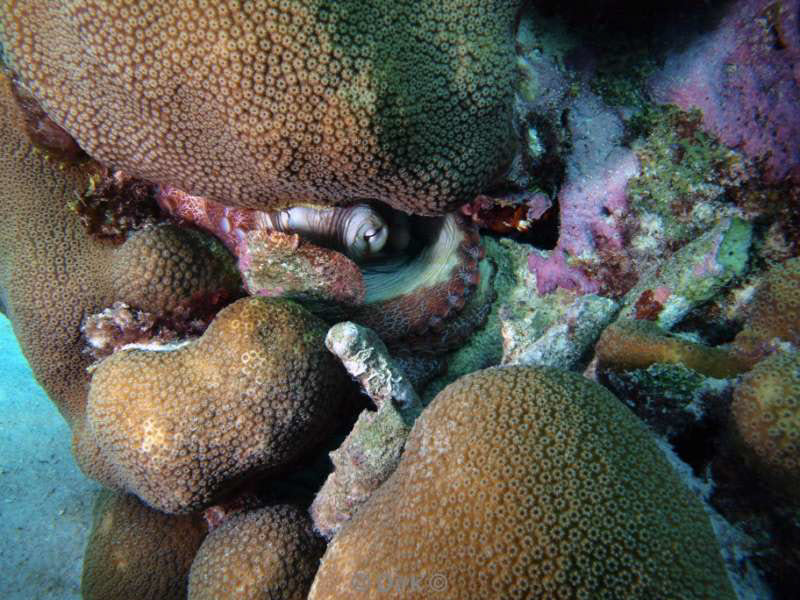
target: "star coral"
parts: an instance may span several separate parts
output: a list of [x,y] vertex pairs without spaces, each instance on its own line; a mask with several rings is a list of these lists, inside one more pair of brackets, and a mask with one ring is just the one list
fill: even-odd
[[190,309],[195,308],[194,314],[218,306],[235,295],[239,287],[239,278],[232,260],[222,245],[201,232],[169,225],[161,225],[136,231],[128,239],[114,254],[110,267],[110,276],[114,283],[115,299],[149,312],[161,315],[190,314]]
[[225,598],[237,598],[243,600],[260,600],[266,598],[276,598],[282,600],[305,600],[325,546],[324,541],[313,532],[308,514],[290,505],[275,505],[232,516],[206,538],[194,559],[189,577],[188,600],[217,600]]
[[325,324],[293,302],[277,299],[244,298],[222,310],[200,339],[167,352],[124,348],[99,364],[93,373],[86,414],[86,442],[77,457],[85,471],[105,484],[135,493],[151,506],[170,513],[185,513],[203,509],[240,478],[278,469],[314,447],[339,411],[344,373],[324,347]]
[[789,494],[796,501],[800,500],[800,353],[778,352],[760,361],[742,380],[735,390],[732,411],[734,426],[747,450],[747,455],[753,458],[761,474],[777,489]]
[[744,327],[734,340],[734,350],[752,365],[782,345],[787,343],[796,349],[800,347],[800,257],[795,257],[773,267],[768,270],[756,290],[749,316]]
[[16,334],[38,380],[71,425],[82,416],[86,400],[88,358],[82,352],[84,344],[79,331],[86,316],[122,300],[134,305],[141,303],[159,314],[192,306],[212,314],[222,301],[235,297],[240,286],[230,257],[217,241],[199,232],[179,231],[172,224],[139,231],[121,245],[109,239],[95,239],[84,227],[79,216],[67,208],[68,203],[91,187],[92,178],[102,171],[93,161],[63,164],[37,150],[27,134],[24,110],[16,103],[10,79],[0,74],[0,147],[0,204],[5,216],[0,226],[0,307],[13,323]]
[[440,393],[415,424],[398,468],[342,529],[327,550],[309,596],[311,600],[342,598],[378,598],[383,591],[407,598],[430,598],[442,593],[459,599],[516,597],[637,598],[734,598],[709,522],[701,504],[681,482],[645,428],[621,403],[604,389],[580,376],[550,368],[509,367],[489,369],[463,377]]
[[207,527],[199,515],[167,515],[149,508],[134,496],[102,489],[96,500],[93,512],[93,522],[87,546],[81,583],[81,592],[84,600],[180,600],[186,599],[186,587],[192,562],[207,532]]
[[92,157],[145,179],[167,184],[232,205],[270,209],[300,202],[337,203],[353,197],[379,199],[410,213],[443,214],[470,200],[494,178],[508,159],[513,75],[513,26],[520,0],[468,0],[379,2],[302,0],[260,0],[218,3],[195,1],[168,7],[152,0],[127,1],[122,7],[100,0],[65,2],[3,0],[0,39],[10,65],[46,110]]
[[0,307],[12,322],[15,333],[37,379],[67,420],[72,422],[82,413],[88,376],[85,370],[90,360],[81,353],[83,344],[79,334],[81,322],[86,311],[95,311],[113,302],[112,282],[107,276],[108,258],[112,248],[111,244],[92,241],[77,217],[66,210],[66,202],[89,185],[91,165],[68,165],[63,167],[36,151],[27,134],[24,115],[13,96],[10,78],[0,74],[0,205],[4,216],[0,224]]

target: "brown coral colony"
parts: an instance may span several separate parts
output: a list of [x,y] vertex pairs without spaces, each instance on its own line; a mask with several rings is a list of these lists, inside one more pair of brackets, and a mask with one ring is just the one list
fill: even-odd
[[[443,339],[436,351],[449,349],[486,318],[493,293],[474,294],[483,275],[492,273],[475,228],[450,213],[484,187],[507,161],[512,88],[514,2],[320,2],[315,0],[163,3],[84,0],[74,3],[0,1],[0,49],[11,74],[2,76],[2,146],[16,149],[0,163],[0,193],[10,219],[0,230],[3,256],[0,298],[36,374],[73,427],[73,453],[82,470],[116,492],[100,499],[82,578],[86,598],[169,597],[229,597],[224,581],[247,581],[247,597],[305,598],[324,546],[293,507],[265,508],[226,517],[214,504],[236,505],[240,488],[285,471],[323,443],[346,405],[344,371],[323,346],[326,323],[289,299],[299,300],[331,322],[347,317],[370,325],[395,346],[424,348],[429,335]],[[285,549],[253,571],[247,557],[266,533]],[[187,589],[188,568],[206,531],[196,516],[205,509],[224,516],[196,560]],[[151,567],[144,555],[158,544],[177,559],[167,568]],[[43,288],[60,299],[43,308],[29,300]],[[59,325],[45,333],[36,326],[42,317]],[[240,547],[239,563],[217,559]],[[176,547],[190,532],[191,546]],[[27,243],[15,247],[20,232]]]
[[[547,78],[540,30],[541,3],[513,0],[0,0],[0,305],[36,378],[70,426],[72,455],[81,471],[103,487],[96,500],[80,588],[85,600],[392,598],[483,600],[515,598],[733,599],[758,588],[748,545],[715,475],[736,461],[797,519],[800,483],[800,257],[787,258],[758,221],[738,212],[663,256],[653,240],[670,228],[667,213],[644,216],[627,184],[648,166],[615,136],[597,151],[602,128],[624,130],[636,117],[622,117],[581,74],[549,109],[562,116],[552,122],[529,98],[575,71],[564,48]],[[559,244],[548,251],[518,238],[547,210]],[[624,295],[621,290],[623,256],[639,283]],[[565,173],[533,174],[557,162]],[[605,196],[601,212],[592,215],[594,196]],[[593,153],[624,161],[619,169]]]

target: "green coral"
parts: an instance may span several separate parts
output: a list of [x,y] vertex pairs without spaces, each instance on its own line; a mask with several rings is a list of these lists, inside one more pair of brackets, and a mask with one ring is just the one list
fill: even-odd
[[669,330],[693,308],[711,299],[736,278],[744,274],[748,263],[752,238],[752,224],[737,218],[724,220],[677,251],[666,264],[644,278],[626,294],[620,318],[636,319],[640,299],[645,294],[660,287],[668,290],[669,295],[657,317],[658,325]]
[[661,234],[670,246],[680,245],[705,231],[722,217],[736,215],[738,209],[725,198],[726,187],[736,186],[742,176],[743,164],[740,156],[700,129],[701,117],[699,111],[685,112],[671,106],[658,108],[650,107],[629,123],[629,127],[639,130],[650,130],[648,135],[634,143],[633,147],[640,164],[641,172],[629,182],[627,190],[631,209],[642,221],[645,216],[658,218],[663,230]]

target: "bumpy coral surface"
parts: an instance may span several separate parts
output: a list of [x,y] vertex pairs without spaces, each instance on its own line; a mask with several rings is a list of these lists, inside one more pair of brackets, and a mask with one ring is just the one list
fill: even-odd
[[219,242],[200,232],[168,225],[149,227],[134,233],[115,254],[111,264],[111,275],[115,289],[115,299],[155,314],[173,314],[181,310],[186,311],[193,305],[200,307],[217,304],[221,298],[229,299],[238,287],[238,277],[233,260]]
[[86,400],[87,369],[90,359],[82,353],[81,324],[86,316],[121,300],[161,315],[179,308],[202,307],[206,313],[237,293],[239,284],[232,260],[220,243],[203,234],[179,230],[171,225],[137,232],[121,247],[108,240],[97,240],[88,233],[79,216],[68,209],[67,205],[91,187],[91,178],[101,171],[94,162],[60,164],[37,150],[27,134],[24,111],[15,101],[10,80],[0,75],[0,203],[5,217],[0,224],[0,307],[13,323],[16,335],[38,381],[71,424],[81,417]]
[[87,409],[87,429],[99,452],[99,457],[84,449],[83,467],[90,474],[109,484],[121,485],[155,507],[168,512],[187,512],[206,507],[233,479],[281,466],[315,446],[338,410],[342,379],[340,367],[324,347],[325,324],[291,301],[251,298],[236,302],[220,312],[200,339],[171,351],[121,350],[100,364],[93,374]]
[[736,428],[745,444],[753,454],[763,473],[780,489],[800,500],[800,353],[777,353],[759,362],[743,379],[735,391],[732,412]]
[[165,515],[146,506],[133,496],[103,489],[95,502],[92,528],[85,555],[81,589],[83,600],[185,600],[190,566],[208,530],[201,516],[181,516]]
[[737,336],[734,343],[736,351],[753,363],[771,352],[783,342],[788,342],[796,348],[800,347],[800,257],[795,257],[773,267],[766,273],[756,292],[749,318],[743,329]]
[[310,599],[387,597],[430,598],[572,597],[577,598],[734,598],[704,509],[671,468],[643,425],[606,390],[574,374],[547,368],[492,368],[462,378],[442,391],[415,424],[398,469],[345,526],[328,549],[311,590]]
[[630,320],[623,319],[616,322],[605,329],[594,349],[601,365],[618,370],[644,369],[656,363],[679,364],[710,377],[721,378],[733,377],[747,370],[747,365],[736,356],[722,349],[711,347],[673,336],[650,321]]
[[325,547],[324,542],[313,532],[308,515],[291,505],[276,505],[232,516],[206,538],[194,560],[189,578],[189,600],[213,600],[237,598],[243,600],[305,600]]
[[519,0],[378,1],[262,0],[223,3],[194,1],[172,6],[149,0],[114,4],[100,0],[65,2],[3,0],[0,38],[12,65],[48,113],[93,157],[142,177],[235,205],[261,208],[305,200],[331,204],[352,197],[380,199],[409,212],[437,215],[469,200],[494,177],[507,159],[513,72],[513,24]]
[[85,404],[86,368],[90,361],[81,354],[80,325],[86,311],[95,311],[112,303],[112,287],[107,275],[110,246],[90,239],[77,217],[66,210],[66,203],[86,188],[89,180],[88,166],[69,166],[62,168],[35,150],[26,133],[24,114],[13,97],[10,80],[0,74],[0,206],[3,216],[0,226],[0,307],[13,323],[15,333],[37,379],[64,416],[71,422],[80,415]]

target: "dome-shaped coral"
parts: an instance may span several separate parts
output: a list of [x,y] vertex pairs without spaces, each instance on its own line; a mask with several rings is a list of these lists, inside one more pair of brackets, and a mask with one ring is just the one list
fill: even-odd
[[743,329],[737,336],[734,342],[735,350],[752,364],[773,351],[780,342],[788,342],[800,349],[800,257],[794,257],[768,270],[756,291],[750,315]]
[[306,513],[290,505],[277,505],[235,515],[225,520],[221,526],[211,532],[202,545],[192,565],[189,581],[189,600],[213,600],[237,598],[243,600],[305,600],[326,545],[313,531],[310,519]]
[[101,363],[93,374],[87,409],[87,432],[100,452],[94,456],[87,441],[82,466],[91,475],[110,485],[122,481],[125,489],[165,512],[190,512],[204,507],[234,479],[284,465],[315,446],[339,409],[343,371],[324,346],[325,324],[292,301],[247,297],[222,310],[200,339],[170,351],[122,349]]
[[113,257],[110,274],[114,285],[114,299],[156,314],[169,314],[195,306],[215,305],[217,296],[230,297],[238,287],[239,280],[233,260],[220,242],[200,232],[171,225],[163,225],[135,231]]
[[403,597],[476,599],[499,598],[653,598],[710,599],[734,598],[703,506],[681,482],[644,427],[621,403],[603,388],[575,374],[547,368],[510,367],[489,369],[465,376],[443,390],[415,423],[399,467],[334,539],[325,555],[311,592],[310,599]]
[[186,589],[191,563],[207,532],[206,524],[200,516],[182,516],[165,515],[146,506],[134,496],[103,490],[96,499],[93,514],[93,523],[84,559],[81,592],[84,600],[182,600],[186,598]]
[[108,240],[98,240],[89,235],[78,217],[66,205],[91,187],[91,178],[102,171],[96,163],[60,164],[37,149],[26,132],[24,112],[15,100],[10,79],[0,74],[0,204],[4,217],[0,223],[0,308],[11,320],[16,335],[35,376],[72,426],[84,415],[90,358],[85,353],[80,329],[85,317],[122,299],[158,314],[195,302],[207,313],[217,308],[219,301],[235,295],[239,287],[232,260],[221,245],[203,233],[183,231],[169,225],[135,233],[120,247]]
[[11,81],[0,73],[0,208],[4,217],[0,221],[0,308],[9,318],[25,355],[38,381],[68,421],[73,422],[82,413],[86,397],[88,357],[82,354],[83,342],[80,337],[80,324],[87,311],[95,311],[113,302],[111,281],[107,276],[110,245],[90,239],[77,217],[66,209],[66,203],[87,188],[90,175],[88,165],[61,167],[36,149],[26,133],[24,116],[11,91]]
[[780,352],[772,355],[762,360],[745,376],[735,390],[732,413],[736,428],[741,438],[763,473],[777,488],[800,500],[800,354]]
[[440,214],[472,199],[497,173],[507,159],[514,71],[513,26],[519,0],[397,0],[390,2],[295,0],[169,3],[146,0],[117,4],[98,0],[63,1],[0,1],[0,39],[11,64],[49,114],[94,158],[149,180],[167,184],[232,205],[267,208],[301,201],[331,204],[355,197],[382,200],[408,212]]

